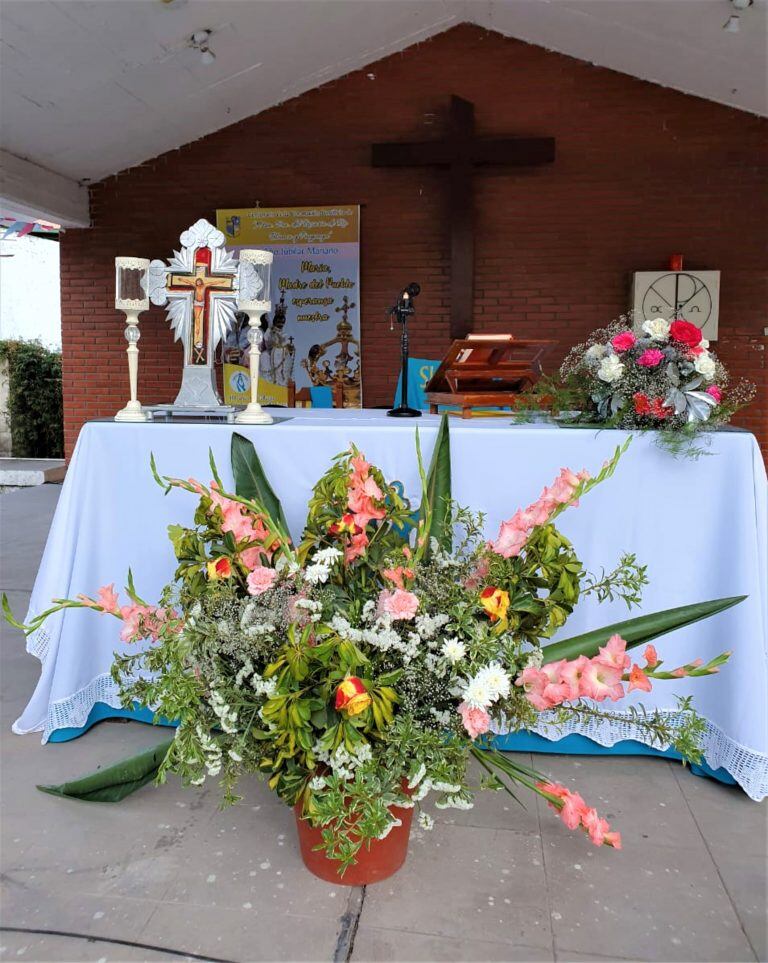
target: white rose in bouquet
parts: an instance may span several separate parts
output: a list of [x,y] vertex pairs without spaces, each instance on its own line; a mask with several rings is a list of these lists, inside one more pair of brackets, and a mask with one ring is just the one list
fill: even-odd
[[716,369],[715,362],[712,357],[708,352],[704,352],[696,357],[694,363],[694,369],[706,379],[711,380],[715,377]]
[[598,378],[607,383],[612,383],[620,379],[624,373],[625,367],[617,355],[611,354],[604,358],[600,363],[597,373]]
[[585,359],[591,362],[598,361],[605,357],[607,353],[607,346],[602,344],[593,344],[585,353]]
[[652,339],[658,341],[665,341],[669,339],[670,325],[663,317],[659,317],[649,320],[645,320],[642,325],[642,331]]

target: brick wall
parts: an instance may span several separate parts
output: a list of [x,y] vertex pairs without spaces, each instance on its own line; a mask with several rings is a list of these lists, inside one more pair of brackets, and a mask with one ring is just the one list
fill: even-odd
[[[448,343],[448,237],[445,175],[434,169],[372,169],[369,162],[371,142],[431,138],[444,133],[450,93],[473,101],[480,135],[551,135],[557,137],[557,161],[547,167],[475,175],[476,273],[475,329],[557,338],[561,357],[569,346],[628,307],[632,271],[665,268],[669,253],[684,252],[686,267],[722,270],[719,354],[735,373],[759,383],[759,399],[739,420],[758,434],[768,452],[768,385],[765,348],[768,203],[765,174],[768,124],[758,118],[464,24],[435,38],[93,186],[91,196],[93,228],[65,232],[61,251],[66,447],[70,453],[84,420],[114,413],[125,401],[127,385],[122,316],[113,310],[113,260],[116,253],[165,258],[178,243],[178,233],[201,215],[212,220],[218,207],[362,203],[361,292],[364,404],[391,402],[400,345],[383,316],[399,286],[415,278],[423,285],[411,338],[414,356],[441,357]],[[181,353],[159,308],[142,316],[140,397],[144,402],[172,401],[180,383]]]

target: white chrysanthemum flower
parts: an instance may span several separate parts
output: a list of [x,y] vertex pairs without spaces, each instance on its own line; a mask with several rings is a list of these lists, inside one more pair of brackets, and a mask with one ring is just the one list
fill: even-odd
[[607,355],[607,347],[602,344],[595,344],[586,350],[584,357],[590,362],[598,361]]
[[326,786],[326,779],[322,776],[314,776],[310,781],[309,785],[312,790],[317,792],[323,790]]
[[343,556],[343,552],[335,547],[327,547],[316,552],[313,557],[313,562],[325,565],[329,565]]
[[711,355],[707,352],[695,356],[694,365],[694,370],[708,380],[715,378],[716,369],[716,365]]
[[306,581],[313,585],[323,584],[327,581],[330,575],[330,567],[322,563],[318,563],[308,566],[304,571],[304,577]]
[[229,757],[236,762],[242,762],[242,756],[231,748],[228,752]]
[[498,662],[492,662],[485,667],[478,673],[477,678],[482,680],[488,689],[491,697],[491,702],[499,698],[505,698],[509,695],[511,686],[511,680],[509,676]]
[[670,325],[662,316],[657,318],[646,320],[642,323],[642,331],[653,340],[662,342],[669,339]]
[[484,709],[488,707],[493,699],[489,688],[485,680],[478,675],[467,682],[463,690],[463,699],[467,704],[473,708],[480,708]]
[[422,812],[419,816],[418,821],[421,828],[427,831],[431,831],[434,827],[434,819],[429,814]]
[[442,653],[451,664],[455,664],[461,660],[466,654],[466,645],[456,637],[444,641],[442,648]]
[[617,355],[611,354],[604,358],[600,363],[597,373],[597,377],[601,380],[607,383],[612,383],[621,379],[624,373],[625,367]]

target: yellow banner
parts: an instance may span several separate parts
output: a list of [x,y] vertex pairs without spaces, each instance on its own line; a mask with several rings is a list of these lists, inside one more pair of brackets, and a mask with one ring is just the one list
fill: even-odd
[[217,210],[217,227],[225,234],[230,245],[245,246],[325,244],[359,242],[359,208],[355,206],[337,206],[333,207],[304,207],[229,209]]
[[[249,370],[243,366],[225,363],[223,367],[224,401],[226,405],[240,406],[247,405],[250,401],[250,379]],[[263,405],[275,405],[288,406],[288,390],[286,386],[276,385],[260,377],[258,388],[258,402]]]

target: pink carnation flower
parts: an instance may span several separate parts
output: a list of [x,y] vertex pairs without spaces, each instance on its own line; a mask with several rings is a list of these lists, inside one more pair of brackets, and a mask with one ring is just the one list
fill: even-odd
[[706,393],[710,395],[714,399],[717,404],[720,404],[722,400],[722,392],[720,388],[716,385],[711,385],[706,389]]
[[467,732],[472,740],[489,731],[490,725],[490,717],[484,709],[469,706],[466,702],[462,702],[458,707],[458,711],[462,718],[462,722]]
[[406,590],[398,588],[390,592],[382,591],[379,600],[379,611],[389,615],[394,620],[411,620],[415,616],[419,603],[417,596]]
[[642,353],[637,360],[638,365],[650,368],[653,367],[657,367],[664,359],[664,355],[662,351],[658,349],[648,349]]
[[629,331],[618,333],[611,341],[611,344],[616,352],[620,353],[630,349],[635,345],[637,339],[633,333]]
[[262,594],[272,587],[277,577],[277,573],[274,569],[264,566],[259,565],[250,572],[247,577],[247,584],[249,595],[256,596]]

